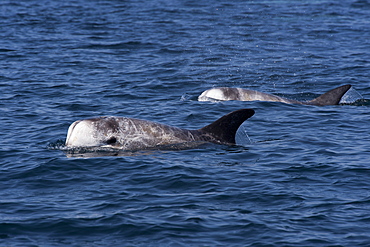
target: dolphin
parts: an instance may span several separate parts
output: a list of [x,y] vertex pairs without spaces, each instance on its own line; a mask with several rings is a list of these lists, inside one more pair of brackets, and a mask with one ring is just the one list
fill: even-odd
[[202,128],[195,130],[190,130],[178,128],[155,122],[150,121],[124,117],[109,116],[80,120],[73,122],[69,127],[65,144],[68,147],[106,147],[123,150],[139,150],[151,148],[158,148],[170,145],[192,142],[207,142],[219,144],[235,144],[235,135],[240,125],[246,120],[254,115],[254,109],[240,109],[232,112],[220,118],[214,122]]
[[341,99],[346,92],[353,86],[350,85],[344,85],[331,90],[312,100],[308,101],[302,101],[292,100],[271,94],[240,88],[236,88],[224,87],[214,88],[204,91],[198,98],[199,101],[207,101],[218,100],[225,101],[229,100],[250,101],[270,101],[287,103],[292,104],[316,105],[320,106],[329,105],[337,105],[340,103]]

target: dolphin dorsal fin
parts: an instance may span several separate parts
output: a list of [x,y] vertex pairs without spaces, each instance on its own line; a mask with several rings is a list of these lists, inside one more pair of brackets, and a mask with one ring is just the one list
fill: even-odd
[[214,122],[198,130],[199,131],[212,136],[214,138],[219,142],[224,143],[235,144],[235,136],[238,129],[243,122],[254,115],[255,111],[252,109],[241,109],[232,112],[220,118]]
[[331,90],[312,100],[307,102],[308,104],[317,105],[322,105],[320,106],[329,105],[338,105],[340,101],[343,96],[352,86],[348,84],[349,85],[344,85]]

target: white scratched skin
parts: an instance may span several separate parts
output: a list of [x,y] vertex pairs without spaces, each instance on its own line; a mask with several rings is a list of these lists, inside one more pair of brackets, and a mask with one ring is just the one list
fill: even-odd
[[294,100],[290,100],[274,95],[266,93],[259,92],[257,91],[239,88],[238,87],[239,94],[243,101],[273,101],[277,102],[290,103],[294,102]]
[[118,135],[117,142],[121,144],[123,149],[139,148],[143,148],[162,145],[168,145],[181,142],[188,141],[193,141],[193,139],[183,138],[179,138],[177,133],[182,133],[183,131],[181,129],[143,120],[134,119],[126,118],[122,118],[122,121],[119,121],[120,126],[119,127],[120,135]]

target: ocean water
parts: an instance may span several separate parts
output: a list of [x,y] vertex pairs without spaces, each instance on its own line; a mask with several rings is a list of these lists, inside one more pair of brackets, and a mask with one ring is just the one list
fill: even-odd
[[[224,1],[158,0],[98,1],[76,0],[54,1],[5,1],[0,1],[0,209],[0,246],[370,246],[370,240],[370,121],[370,2],[365,0],[304,0]],[[69,157],[64,151],[64,143],[69,125],[75,120],[106,115],[125,116],[155,121],[182,128],[197,129],[209,124],[225,114],[241,108],[252,108],[257,113],[242,125],[238,133],[238,145],[231,146],[210,144],[191,149],[138,151],[119,156]],[[196,99],[203,91],[213,87],[242,87],[299,100],[310,100],[331,89],[349,83],[364,98],[351,104],[321,107],[268,102],[200,102]]]

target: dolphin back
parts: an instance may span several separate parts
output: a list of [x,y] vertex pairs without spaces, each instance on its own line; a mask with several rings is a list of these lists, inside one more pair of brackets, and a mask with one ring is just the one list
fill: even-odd
[[344,85],[339,87],[338,87],[327,92],[316,98],[312,100],[307,102],[306,104],[313,105],[318,105],[322,106],[327,105],[338,105],[343,96],[351,87],[351,85]]
[[210,142],[218,143],[231,144],[235,144],[235,136],[238,129],[243,122],[254,115],[255,111],[252,109],[239,109],[241,110],[234,111],[220,118],[214,122],[198,130],[200,132],[205,136],[210,137]]

